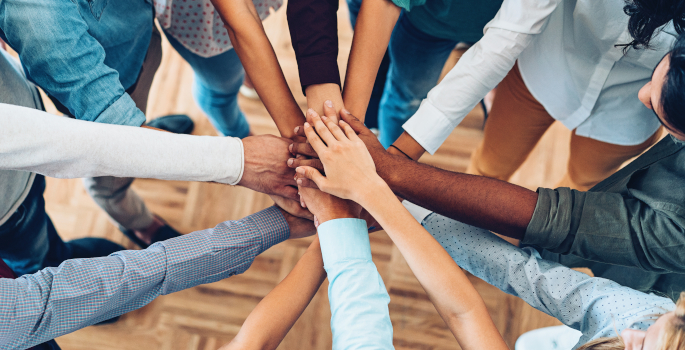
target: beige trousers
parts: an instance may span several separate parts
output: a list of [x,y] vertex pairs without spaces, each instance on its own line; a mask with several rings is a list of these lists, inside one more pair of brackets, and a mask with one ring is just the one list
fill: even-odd
[[[549,114],[545,109],[529,92],[522,79],[517,64],[498,86],[491,112],[484,127],[484,138],[472,155],[467,173],[482,175],[507,181],[526,159],[539,140],[555,120]],[[570,158],[565,176],[556,187],[568,187],[579,190],[587,190],[618,170],[623,163],[633,157],[638,155],[658,141],[661,132],[660,128],[655,134],[642,144],[631,146],[624,146],[612,144],[577,135],[573,132],[570,143]]]

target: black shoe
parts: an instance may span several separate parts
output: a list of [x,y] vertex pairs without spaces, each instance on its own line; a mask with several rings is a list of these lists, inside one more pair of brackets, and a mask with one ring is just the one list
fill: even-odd
[[[154,235],[152,240],[152,244],[161,241],[181,236],[181,234],[177,231],[167,224],[158,229]],[[134,231],[128,229],[120,228],[123,234],[127,236],[130,239],[142,249],[147,249],[150,245],[146,243],[136,236]]]
[[178,134],[189,134],[193,131],[194,127],[194,123],[190,117],[186,115],[180,114],[170,115],[157,118],[150,121],[146,123],[146,125],[152,127]]

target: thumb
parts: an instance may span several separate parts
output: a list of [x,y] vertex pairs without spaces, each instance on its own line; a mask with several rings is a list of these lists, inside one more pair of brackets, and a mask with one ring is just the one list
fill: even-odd
[[343,109],[340,114],[341,117],[346,123],[350,125],[353,130],[358,134],[371,133],[371,131],[358,119],[353,115],[346,109]]
[[327,180],[318,170],[312,167],[308,166],[300,166],[296,168],[296,172],[300,175],[304,177],[313,181],[318,186],[316,187],[322,188]]

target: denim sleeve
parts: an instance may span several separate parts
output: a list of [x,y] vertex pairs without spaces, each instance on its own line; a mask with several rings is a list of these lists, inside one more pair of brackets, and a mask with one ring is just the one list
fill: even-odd
[[25,275],[17,279],[0,279],[0,349],[25,349],[60,336],[145,306],[158,296],[171,293],[202,284],[214,282],[246,271],[256,256],[272,246],[289,237],[289,226],[278,209],[272,207],[240,220],[224,222],[211,229],[196,232],[155,244],[144,250],[118,252],[104,258],[67,260],[56,268],[47,268],[31,275]]
[[507,293],[519,297],[533,307],[554,317],[563,323],[583,333],[579,345],[600,337],[615,336],[615,329],[621,331],[637,319],[644,318],[654,314],[661,314],[665,310],[672,310],[676,307],[670,299],[640,292],[602,278],[594,278],[556,263],[542,259],[536,250],[529,248],[522,249],[512,245],[486,230],[478,228],[432,213],[423,221],[423,225],[446,250],[459,266],[479,278]]
[[77,119],[113,124],[140,126],[145,122],[145,116],[137,107],[120,82],[117,71],[105,65],[105,50],[99,42],[89,34],[87,25],[80,14],[79,6],[74,1],[66,0],[36,1],[14,0],[2,0],[0,4],[0,26],[7,42],[19,55],[29,78],[51,95],[58,99]]
[[637,267],[649,271],[664,273],[668,272],[685,273],[685,217],[670,203],[653,203],[652,206],[636,198],[617,193],[599,192],[585,192],[561,188],[555,190],[540,188],[538,192],[538,202],[522,243],[534,245],[558,254],[571,254],[585,259],[612,264]]
[[329,281],[329,299],[332,317],[333,350],[376,349],[392,349],[393,331],[388,308],[389,296],[382,280],[372,260],[367,228],[365,220],[353,219],[338,219],[325,222],[318,227],[318,231],[325,268]]

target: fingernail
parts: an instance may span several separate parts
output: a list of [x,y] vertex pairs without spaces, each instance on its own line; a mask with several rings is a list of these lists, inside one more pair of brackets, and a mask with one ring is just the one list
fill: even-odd
[[292,153],[293,149],[293,145],[295,144],[291,144],[289,145],[289,149]]
[[297,183],[298,185],[302,185],[302,181],[303,183],[302,179],[297,179]]
[[313,109],[309,108],[307,112],[308,114],[308,115],[312,116],[316,113],[315,112]]
[[296,134],[299,130],[300,128],[298,125],[297,127],[295,127],[294,131]]
[[309,123],[307,122],[305,122],[304,127],[306,128],[311,127]]
[[325,120],[329,119],[324,115],[320,117],[322,118],[321,119],[325,121]]
[[333,105],[332,101],[328,100],[326,100],[325,103],[326,106],[332,108],[333,106]]
[[305,172],[305,170],[303,168],[299,167],[298,168],[297,166],[296,171],[298,174],[302,174],[302,176]]
[[288,166],[292,166],[292,165],[294,161],[294,159],[290,158],[292,159],[288,159],[287,164]]
[[347,109],[343,109],[342,111],[347,114],[351,114]]

